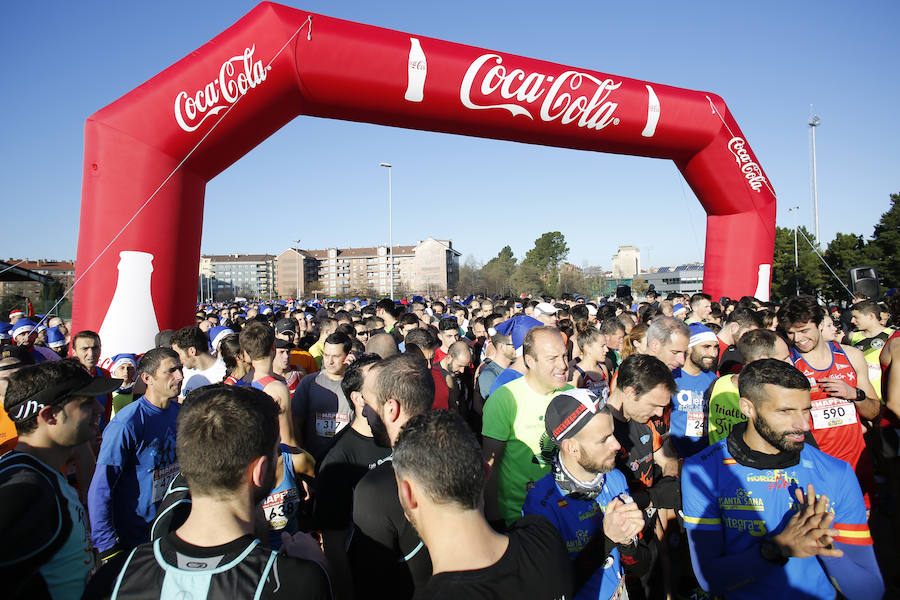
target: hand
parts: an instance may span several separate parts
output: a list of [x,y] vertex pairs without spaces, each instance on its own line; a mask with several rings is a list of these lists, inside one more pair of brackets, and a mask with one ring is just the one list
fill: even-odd
[[617,497],[607,505],[603,518],[603,530],[606,537],[618,544],[627,544],[632,542],[633,538],[639,534],[644,527],[643,513],[633,501],[624,503]]
[[849,385],[845,381],[833,378],[824,378],[817,381],[819,388],[831,397],[840,398],[848,400],[856,400],[857,396],[856,388]]
[[818,555],[832,557],[843,557],[843,551],[833,548],[833,538],[838,532],[830,528],[834,516],[828,509],[828,496],[822,495],[817,501],[813,485],[809,483],[806,498],[800,489],[796,490],[796,497],[801,506],[799,510],[792,516],[784,530],[772,539],[778,545],[788,549],[790,556],[801,558]]
[[300,559],[309,560],[325,565],[325,558],[320,539],[319,541],[309,533],[301,532],[291,535],[286,532],[282,532],[281,536],[282,544],[282,550],[287,556]]

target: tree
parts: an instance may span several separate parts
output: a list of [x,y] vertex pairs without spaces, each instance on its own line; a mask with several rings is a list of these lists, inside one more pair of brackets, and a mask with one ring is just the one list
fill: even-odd
[[861,235],[838,233],[828,245],[822,256],[841,281],[837,281],[826,269],[823,292],[832,299],[847,298],[847,291],[844,286],[850,287],[847,281],[847,270],[852,267],[865,265],[868,261],[866,243]]
[[874,229],[873,238],[867,248],[869,261],[878,269],[882,284],[886,288],[900,287],[900,193],[890,195],[891,207],[883,214]]
[[484,279],[484,286],[489,294],[496,293],[502,295],[510,295],[513,291],[511,284],[511,279],[516,270],[516,261],[511,247],[507,245],[481,269]]
[[649,284],[645,277],[637,276],[632,280],[631,287],[633,294],[638,295],[642,295],[646,293],[649,289]]
[[468,255],[465,261],[460,267],[458,288],[460,292],[466,294],[479,292],[484,293],[484,274],[481,266],[472,255]]
[[585,276],[581,268],[569,263],[565,263],[560,266],[558,281],[551,294],[557,297],[565,293],[576,293],[584,295],[588,292]]
[[800,293],[816,295],[824,283],[822,263],[803,236],[815,243],[814,236],[803,227],[798,228],[801,235],[797,235],[797,246],[799,258],[799,267],[795,267],[794,254],[794,229],[776,227],[774,255],[772,271],[772,296],[777,299],[790,297],[796,295],[798,283]]
[[523,261],[518,267],[510,280],[510,284],[514,292],[517,294],[543,295],[546,289],[545,284],[537,267],[530,263]]
[[523,262],[535,266],[545,282],[549,281],[551,276],[555,276],[560,263],[567,258],[569,250],[564,237],[559,231],[545,233],[539,238],[535,240],[534,247],[527,252]]

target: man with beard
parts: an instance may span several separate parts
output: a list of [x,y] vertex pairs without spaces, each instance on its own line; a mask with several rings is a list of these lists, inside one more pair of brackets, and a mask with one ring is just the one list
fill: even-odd
[[[367,473],[358,483],[353,497],[353,522],[355,526],[348,553],[355,588],[368,597],[401,599],[410,598],[426,583],[432,572],[432,565],[428,551],[405,516],[399,501],[397,483],[392,462],[388,460]],[[363,381],[362,394],[365,405],[364,412],[376,443],[391,448],[402,428],[411,417],[430,412],[434,396],[434,379],[422,358],[406,353],[391,357],[371,366]]]
[[882,598],[884,587],[874,554],[862,494],[849,464],[803,443],[809,427],[810,383],[798,369],[776,359],[761,359],[745,365],[739,379],[740,407],[749,422],[735,425],[728,437],[685,461],[682,478],[683,510],[695,575],[706,592],[731,599],[786,598],[834,598],[838,595],[848,598]]
[[620,446],[614,435],[612,414],[606,403],[587,389],[573,389],[556,394],[547,409],[544,422],[547,434],[559,447],[559,453],[554,460],[552,472],[537,482],[526,498],[522,513],[542,515],[555,525],[562,535],[575,571],[576,598],[607,600],[621,597],[625,593],[624,566],[631,572],[640,574],[648,569],[653,560],[652,547],[638,538],[645,525],[643,513],[629,496],[625,478],[615,467],[615,459]]
[[866,507],[870,507],[870,494],[876,492],[871,458],[867,451],[859,416],[874,420],[880,413],[881,405],[868,379],[868,369],[864,355],[858,349],[826,340],[822,334],[826,321],[825,312],[811,296],[800,296],[787,300],[777,314],[778,323],[791,343],[791,357],[795,367],[809,379],[811,386],[811,429],[820,450],[851,464],[865,493]]
[[[153,542],[142,544],[130,552],[115,581],[113,596],[134,597],[212,598],[296,598],[300,592],[304,598],[331,599],[328,577],[323,568],[314,562],[322,559],[315,542],[304,534],[298,534],[284,546],[289,547],[287,555],[265,548],[254,535],[257,507],[273,487],[279,444],[279,407],[266,393],[248,386],[213,386],[193,393],[179,415],[177,434],[177,452],[182,474],[191,491],[191,509],[186,521],[175,531]],[[100,581],[106,579],[102,569],[96,577]]]
[[673,374],[678,390],[672,397],[672,410],[670,418],[670,432],[674,447],[682,458],[695,454],[707,446],[708,421],[708,403],[707,390],[716,379],[715,368],[718,355],[718,343],[715,333],[707,327],[699,323],[691,323],[687,359],[683,366],[674,370]]
[[480,511],[484,484],[484,465],[478,443],[470,429],[459,416],[447,411],[434,411],[411,418],[403,428],[396,442],[393,461],[400,501],[407,518],[413,525],[427,547],[433,562],[433,575],[426,586],[416,596],[419,600],[474,598],[513,598],[527,600],[553,600],[572,597],[572,578],[562,539],[551,524],[538,516],[527,516],[519,520],[504,534],[495,533]]

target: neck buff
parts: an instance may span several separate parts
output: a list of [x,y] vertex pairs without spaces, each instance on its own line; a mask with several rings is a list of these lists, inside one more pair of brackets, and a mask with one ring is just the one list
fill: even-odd
[[800,461],[800,451],[791,452],[785,451],[772,455],[759,452],[750,448],[743,439],[743,435],[749,425],[744,422],[735,425],[727,438],[728,449],[733,458],[741,465],[762,470],[773,469],[782,469],[797,465]]
[[574,499],[579,500],[592,501],[598,496],[605,483],[605,474],[599,473],[591,482],[581,482],[571,475],[565,467],[558,454],[553,464],[553,470],[555,481],[562,491],[568,496]]

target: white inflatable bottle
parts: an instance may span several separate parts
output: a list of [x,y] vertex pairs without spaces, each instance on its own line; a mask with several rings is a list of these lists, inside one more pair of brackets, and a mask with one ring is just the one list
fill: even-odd
[[155,335],[160,332],[151,294],[152,254],[136,251],[121,251],[118,266],[118,281],[111,303],[99,331],[102,349],[101,360],[123,353],[141,354],[155,347]]
[[427,65],[425,55],[417,38],[410,38],[411,43],[408,62],[408,86],[404,97],[406,101],[415,102],[422,102],[424,94],[424,88],[427,72]]

